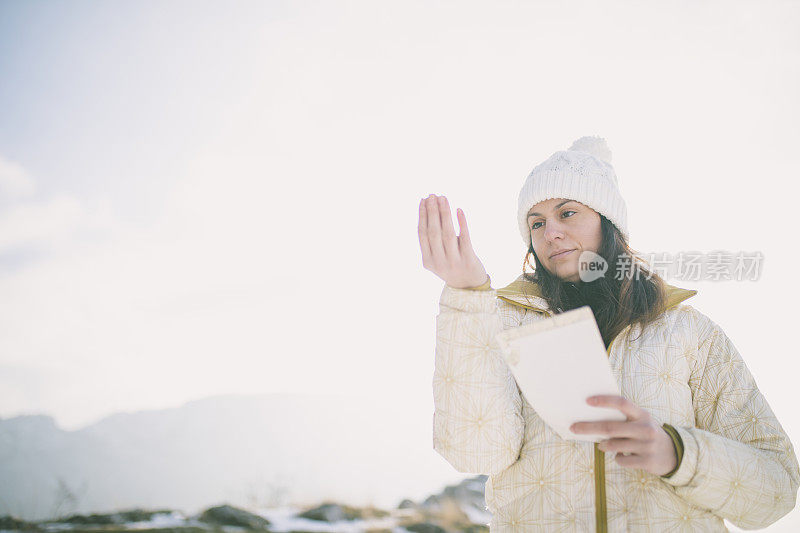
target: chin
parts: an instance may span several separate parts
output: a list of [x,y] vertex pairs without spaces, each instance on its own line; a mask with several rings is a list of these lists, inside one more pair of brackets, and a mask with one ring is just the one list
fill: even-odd
[[563,275],[559,274],[558,276],[557,274],[558,279],[562,282],[568,282],[573,281],[571,282],[576,282],[580,281],[578,277],[576,275],[574,280],[572,275]]
[[579,273],[577,268],[564,268],[556,270],[556,275],[563,280],[568,280],[566,279],[574,277],[579,279]]

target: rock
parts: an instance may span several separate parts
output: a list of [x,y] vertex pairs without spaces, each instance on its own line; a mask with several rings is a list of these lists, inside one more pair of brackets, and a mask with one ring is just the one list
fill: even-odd
[[400,502],[400,503],[397,508],[400,509],[413,509],[417,508],[417,504],[411,500],[409,499],[405,499]]
[[172,511],[167,509],[163,509],[152,511],[148,511],[138,508],[128,510],[115,512],[116,513],[81,515],[72,515],[66,518],[51,522],[75,524],[76,525],[118,525],[125,524],[129,522],[139,522],[151,520],[154,515],[158,514],[171,513]]
[[222,505],[207,509],[200,515],[198,519],[203,522],[210,524],[224,526],[232,526],[241,527],[252,530],[267,530],[271,522],[267,519],[244,510],[228,505]]
[[369,506],[371,507],[366,507],[359,510],[354,508],[349,508],[352,513],[357,513],[361,516],[358,517],[365,520],[380,518],[384,518],[392,515],[390,512],[382,509]]
[[23,531],[21,530],[35,531],[41,529],[36,524],[27,522],[13,517],[9,515],[0,516],[0,530],[14,530]]
[[429,522],[421,522],[423,523],[418,523],[404,526],[404,529],[416,533],[447,533],[447,531],[441,527]]
[[462,529],[463,533],[489,533],[489,527],[485,525],[471,525]]
[[422,502],[421,507],[431,510],[437,510],[441,508],[441,496],[437,495],[430,495]]
[[464,503],[467,503],[481,510],[485,506],[484,488],[487,476],[482,475],[466,479],[454,486],[447,486],[441,495],[450,497]]
[[80,525],[113,525],[121,522],[116,521],[113,515],[109,514],[99,514],[83,515],[77,514],[79,515],[72,515],[66,518],[58,520],[59,523],[64,523]]
[[123,522],[140,522],[152,520],[154,515],[161,514],[170,514],[174,511],[167,509],[162,509],[151,511],[150,511],[137,508],[113,513],[121,518]]
[[91,525],[84,527],[77,527],[66,530],[66,533],[121,533],[127,531],[134,531],[138,533],[210,533],[208,528],[204,527],[189,526],[181,527],[181,526],[161,528],[154,528],[130,530],[119,526],[113,526],[106,528]]
[[363,513],[352,507],[331,503],[326,503],[296,515],[299,517],[314,520],[328,522],[335,522],[345,520],[351,520],[358,519],[363,517]]

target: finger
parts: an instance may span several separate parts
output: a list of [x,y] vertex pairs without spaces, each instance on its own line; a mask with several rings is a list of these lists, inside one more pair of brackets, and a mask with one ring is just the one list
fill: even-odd
[[598,448],[607,453],[626,453],[643,454],[646,450],[646,446],[643,441],[635,439],[625,438],[611,438],[599,442]]
[[457,211],[457,217],[459,224],[460,231],[459,236],[459,245],[462,252],[466,250],[471,250],[472,248],[471,241],[467,224],[466,218],[462,210],[459,208]]
[[419,215],[418,232],[423,262],[424,266],[430,266],[431,252],[427,231],[427,210],[425,204],[425,200],[424,198],[420,200],[419,207]]
[[640,455],[634,454],[626,456],[620,453],[619,453],[614,456],[614,461],[622,467],[635,469],[636,468],[643,468],[646,464],[646,460],[642,457]]
[[614,408],[624,413],[629,421],[639,420],[646,417],[647,413],[629,400],[619,395],[600,395],[587,398],[587,403],[593,406]]
[[442,226],[442,235],[443,245],[448,258],[449,259],[454,259],[458,258],[459,254],[458,242],[455,235],[454,226],[452,221],[449,203],[446,197],[442,196],[439,200],[440,213]]
[[432,260],[436,263],[444,260],[446,256],[442,242],[440,216],[437,202],[437,198],[434,194],[426,198],[427,224],[427,232],[431,253]]
[[574,433],[583,434],[593,434],[606,435],[610,438],[631,438],[643,440],[650,440],[652,436],[649,426],[636,422],[603,420],[604,421],[594,421],[576,422],[570,428]]

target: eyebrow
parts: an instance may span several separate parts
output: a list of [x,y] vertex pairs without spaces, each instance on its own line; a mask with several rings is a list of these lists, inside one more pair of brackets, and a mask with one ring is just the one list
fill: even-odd
[[[564,200],[566,201],[560,203],[555,206],[556,209],[559,208],[565,204],[569,202],[573,202],[575,200]],[[541,214],[536,212],[535,212],[528,214],[527,218],[529,218],[533,216],[541,216]]]

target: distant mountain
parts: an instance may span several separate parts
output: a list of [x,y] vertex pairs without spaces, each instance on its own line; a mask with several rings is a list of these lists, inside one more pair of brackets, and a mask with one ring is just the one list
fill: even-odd
[[0,515],[9,514],[28,520],[41,520],[69,513],[107,512],[119,508],[170,508],[192,513],[203,507],[223,501],[245,506],[309,505],[325,499],[392,509],[405,498],[419,499],[467,475],[456,473],[432,448],[432,412],[422,415],[385,406],[380,401],[324,395],[277,395],[219,396],[191,402],[178,408],[112,415],[78,431],[62,431],[49,416],[23,416],[0,420]]

